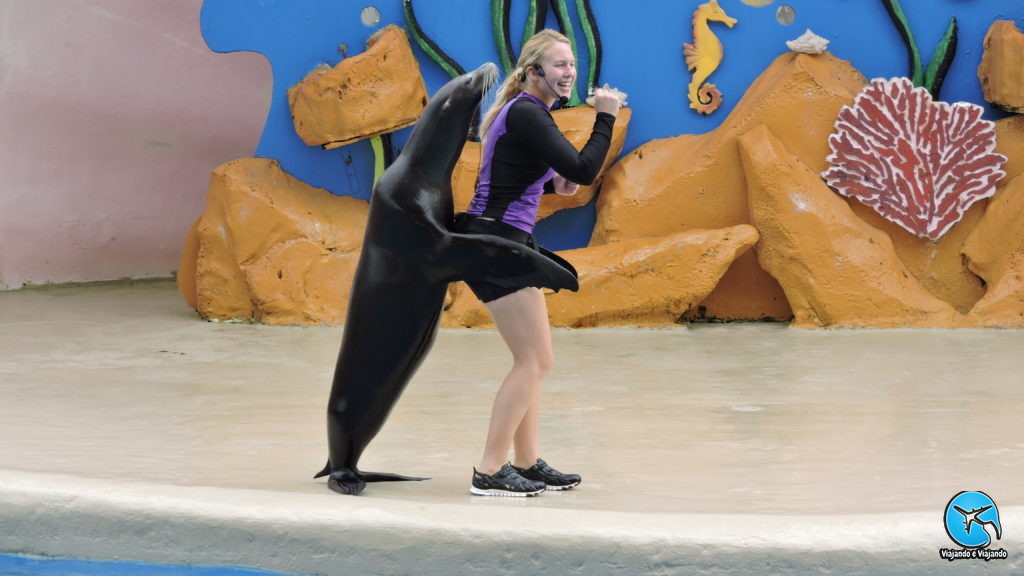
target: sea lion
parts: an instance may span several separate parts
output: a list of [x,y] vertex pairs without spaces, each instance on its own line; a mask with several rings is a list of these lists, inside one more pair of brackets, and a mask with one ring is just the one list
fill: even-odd
[[399,157],[381,176],[373,191],[362,250],[353,283],[341,347],[328,403],[327,420],[329,459],[326,467],[316,477],[329,475],[328,487],[342,494],[360,494],[366,482],[420,479],[390,474],[358,471],[357,462],[368,443],[377,434],[402,392],[433,344],[448,284],[457,280],[477,280],[505,286],[523,285],[524,280],[535,287],[578,290],[576,274],[570,265],[550,254],[496,236],[456,234],[451,231],[454,221],[451,175],[482,97],[497,78],[497,67],[489,63],[448,82],[430,99]]

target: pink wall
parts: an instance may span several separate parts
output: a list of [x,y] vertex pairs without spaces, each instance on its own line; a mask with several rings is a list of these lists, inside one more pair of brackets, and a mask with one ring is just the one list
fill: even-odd
[[216,54],[204,44],[199,25],[200,0],[0,0],[0,290],[31,284],[170,276],[176,269],[186,230],[203,211],[210,171],[225,161],[252,155],[264,123],[272,89],[269,65],[262,56],[250,53]]

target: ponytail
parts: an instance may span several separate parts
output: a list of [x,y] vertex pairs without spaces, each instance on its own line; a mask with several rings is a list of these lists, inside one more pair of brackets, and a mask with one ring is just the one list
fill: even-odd
[[517,67],[502,83],[497,90],[496,99],[493,105],[489,108],[484,117],[480,127],[481,139],[486,138],[487,131],[497,115],[500,111],[509,101],[522,92],[525,85],[526,74],[525,68]]

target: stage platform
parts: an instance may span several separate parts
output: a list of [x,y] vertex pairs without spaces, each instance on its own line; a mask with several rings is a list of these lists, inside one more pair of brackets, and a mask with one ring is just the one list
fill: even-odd
[[[430,477],[426,482],[370,484],[359,498],[336,495],[312,477],[326,461],[325,404],[342,331],[338,328],[275,327],[201,322],[167,281],[32,289],[0,293],[0,553],[259,567],[304,575],[613,574],[1024,574],[1024,332],[991,330],[800,330],[777,324],[700,325],[667,329],[554,330],[556,365],[545,388],[544,458],[585,478],[578,490],[526,499],[480,498],[467,494],[472,466],[479,460],[492,398],[511,360],[496,331],[442,330],[428,358],[361,462],[362,469]],[[1003,534],[990,548],[1007,550],[1006,560],[943,560],[939,550],[952,547],[942,516],[951,497],[964,490],[986,492],[998,506]]]

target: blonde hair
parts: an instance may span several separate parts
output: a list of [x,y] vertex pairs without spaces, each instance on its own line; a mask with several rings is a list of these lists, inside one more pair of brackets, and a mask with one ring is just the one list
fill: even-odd
[[572,45],[565,35],[553,30],[545,29],[538,32],[523,44],[520,56],[515,69],[503,82],[497,90],[496,99],[485,115],[480,129],[482,138],[486,138],[487,131],[499,112],[510,100],[523,91],[527,78],[526,69],[530,67],[539,68],[548,49],[555,43],[560,42]]

